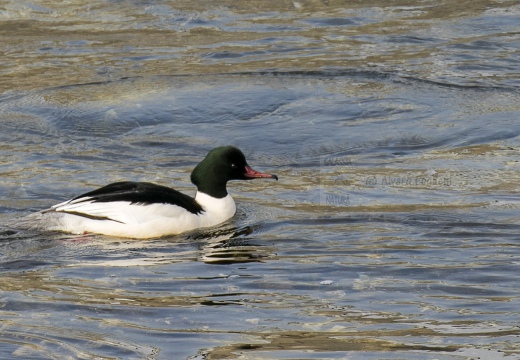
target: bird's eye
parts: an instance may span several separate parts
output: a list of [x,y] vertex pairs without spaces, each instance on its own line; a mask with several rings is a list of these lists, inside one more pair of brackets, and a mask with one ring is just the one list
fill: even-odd
[[237,167],[238,166],[234,163],[232,163],[231,166],[232,169],[236,169]]

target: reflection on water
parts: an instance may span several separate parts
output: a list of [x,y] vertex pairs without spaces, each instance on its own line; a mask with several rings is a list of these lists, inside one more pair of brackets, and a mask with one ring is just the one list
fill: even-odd
[[[366,1],[362,4],[327,1],[256,2],[204,1],[166,1],[56,2],[41,0],[0,3],[0,33],[3,39],[0,100],[0,358],[13,359],[339,359],[506,359],[519,357],[518,234],[519,135],[518,18],[520,8],[516,1],[424,2]],[[238,213],[232,220],[217,227],[171,237],[141,241],[95,236],[77,236],[26,229],[19,220],[25,215],[111,182],[125,180],[157,182],[191,194],[190,171],[213,146],[237,144],[255,168],[279,174],[279,183],[231,183],[229,189],[237,201]]]
[[0,29],[4,39],[4,91],[14,88],[35,88],[102,81],[137,75],[213,73],[282,69],[314,70],[326,67],[353,68],[368,67],[403,72],[413,76],[435,81],[471,85],[490,85],[518,86],[517,28],[518,4],[514,1],[476,0],[468,3],[402,1],[398,3],[368,1],[361,6],[340,1],[294,1],[290,2],[256,1],[240,4],[231,1],[165,2],[122,1],[105,4],[77,1],[63,5],[43,0],[28,3],[6,2],[0,10],[3,25]]

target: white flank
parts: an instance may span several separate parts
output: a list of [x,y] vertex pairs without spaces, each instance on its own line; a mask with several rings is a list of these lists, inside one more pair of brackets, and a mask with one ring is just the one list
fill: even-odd
[[202,207],[204,211],[199,214],[194,214],[181,207],[170,204],[159,204],[139,205],[124,201],[110,202],[95,202],[82,199],[60,203],[43,212],[42,221],[49,221],[45,226],[48,230],[64,231],[76,234],[95,233],[121,237],[136,238],[149,238],[177,234],[199,228],[213,226],[223,222],[235,215],[236,207],[234,201],[229,194],[220,200],[198,191],[195,199]]

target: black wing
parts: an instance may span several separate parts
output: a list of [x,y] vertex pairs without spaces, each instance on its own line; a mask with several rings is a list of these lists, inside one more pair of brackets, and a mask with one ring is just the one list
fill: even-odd
[[163,186],[145,182],[128,182],[118,182],[110,184],[90,192],[78,196],[71,200],[71,202],[85,198],[85,201],[102,202],[127,201],[133,204],[143,205],[158,204],[170,204],[179,206],[194,214],[198,214],[203,211],[202,207],[191,197],[176,190]]

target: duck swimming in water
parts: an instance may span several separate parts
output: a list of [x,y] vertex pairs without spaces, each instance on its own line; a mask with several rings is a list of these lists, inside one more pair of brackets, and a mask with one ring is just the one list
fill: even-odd
[[242,151],[233,146],[217,147],[210,151],[191,173],[191,181],[198,189],[194,198],[171,188],[146,182],[116,182],[58,204],[41,212],[46,230],[61,231],[77,234],[94,233],[120,237],[137,238],[151,238],[177,234],[195,229],[217,225],[229,219],[235,214],[236,208],[234,200],[227,192],[227,182],[233,180],[251,180],[257,178],[270,178],[278,180],[278,176],[255,171],[249,166]]

